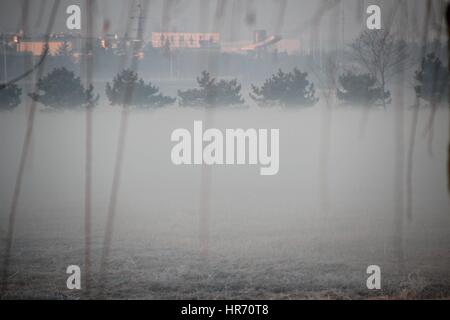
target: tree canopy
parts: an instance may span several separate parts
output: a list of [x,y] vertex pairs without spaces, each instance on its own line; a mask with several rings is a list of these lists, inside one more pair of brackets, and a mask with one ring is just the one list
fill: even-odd
[[372,106],[378,103],[379,104],[389,99],[390,95],[389,91],[383,93],[382,88],[378,86],[376,78],[367,73],[363,74],[359,74],[352,72],[347,72],[339,77],[338,81],[340,88],[337,89],[337,98],[346,104],[351,105]]
[[3,87],[0,87],[0,110],[10,110],[16,107],[20,104],[21,100],[20,98],[22,91],[21,87],[20,89],[16,84],[10,84]]
[[80,78],[75,76],[74,72],[70,71],[63,67],[60,68],[56,68],[44,77],[39,79],[37,83],[37,92],[30,93],[29,96],[34,100],[50,107],[59,108],[73,108],[83,106],[88,106],[93,107],[98,103],[99,95],[95,95],[92,83],[86,90],[81,82]]
[[[411,66],[410,54],[406,42],[395,38],[388,30],[366,30],[361,33],[358,38],[354,40],[350,47],[351,58],[363,68],[365,68],[370,75],[377,80],[383,92],[386,91],[387,84],[397,75]],[[383,100],[382,101],[384,108],[389,101]]]
[[174,103],[176,99],[161,94],[158,87],[154,86],[150,83],[146,84],[143,79],[138,79],[138,74],[132,70],[126,69],[116,75],[116,76],[113,80],[112,85],[108,82],[106,85],[106,93],[111,105],[135,106],[142,107],[160,107]]
[[417,97],[421,98],[433,105],[443,102],[448,96],[449,77],[447,67],[444,66],[439,58],[434,53],[430,53],[423,59],[419,70],[415,71],[415,79],[418,84],[414,87]]
[[319,99],[315,97],[315,91],[314,84],[307,79],[309,73],[303,72],[296,68],[295,67],[292,72],[285,73],[281,69],[275,74],[271,78],[267,79],[261,87],[252,86],[252,93],[250,93],[250,97],[260,105],[265,106],[279,105],[288,106],[299,106],[303,107],[308,106],[313,106]]
[[179,90],[178,95],[180,99],[180,106],[205,106],[209,107],[218,106],[235,106],[242,105],[244,101],[241,96],[241,86],[237,81],[237,79],[227,80],[220,80],[218,81],[210,75],[207,71],[203,71],[200,77],[197,77],[197,82],[200,88],[191,89],[184,91]]

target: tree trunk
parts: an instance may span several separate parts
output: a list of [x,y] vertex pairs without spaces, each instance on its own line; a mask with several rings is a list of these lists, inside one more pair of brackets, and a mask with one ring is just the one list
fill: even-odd
[[[449,140],[448,153],[447,171],[448,181],[448,190],[450,194],[450,142]],[[446,16],[447,26],[448,37],[447,41],[450,37],[450,5],[447,6]],[[450,69],[450,49],[448,46],[448,42],[447,45],[449,52],[449,58],[448,56],[449,61],[448,65]],[[449,98],[449,107],[450,105],[450,96]],[[450,85],[449,88],[450,90]]]

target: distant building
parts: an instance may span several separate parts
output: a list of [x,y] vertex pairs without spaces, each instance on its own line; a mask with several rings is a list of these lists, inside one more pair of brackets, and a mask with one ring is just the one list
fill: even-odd
[[157,48],[161,48],[167,46],[171,48],[216,48],[220,47],[220,33],[191,33],[169,32],[152,32],[151,42],[153,47]]
[[38,35],[31,37],[24,37],[22,33],[12,34],[9,38],[11,39],[10,46],[15,49],[16,52],[21,53],[30,53],[35,56],[40,56],[43,52],[47,41],[49,49],[48,53],[51,55],[56,55],[63,46],[67,45],[68,50],[72,52],[80,52],[83,44],[83,40],[79,33],[75,34],[53,33],[48,38],[43,35]]
[[295,39],[283,39],[274,45],[278,52],[284,52],[291,55],[291,54],[300,53],[300,41]]
[[253,37],[252,41],[241,41],[232,43],[224,44],[224,47],[222,49],[223,52],[234,53],[254,53],[259,54],[268,50],[275,48],[276,46],[282,39],[279,35],[268,35],[266,30],[255,30],[253,33]]
[[259,43],[264,41],[268,38],[267,35],[267,31],[265,30],[255,30],[253,33],[253,42],[254,44]]
[[[29,52],[33,55],[35,56],[39,56],[43,53],[45,46],[46,43],[43,41],[21,41],[16,44],[16,48],[17,52]],[[56,55],[61,47],[64,45],[64,41],[50,41],[48,42],[49,52],[47,52],[51,55]]]
[[121,43],[117,34],[105,34],[100,40],[100,45],[103,49],[107,49],[111,48],[116,49],[120,46],[120,42]]

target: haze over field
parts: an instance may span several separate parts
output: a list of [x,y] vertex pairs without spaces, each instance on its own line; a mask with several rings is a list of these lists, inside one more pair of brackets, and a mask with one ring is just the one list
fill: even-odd
[[[412,283],[397,274],[393,244],[395,210],[394,205],[394,123],[391,109],[385,112],[380,109],[370,112],[365,129],[361,129],[364,112],[360,109],[342,107],[332,111],[331,140],[324,180],[320,151],[323,108],[323,104],[317,107],[298,111],[252,108],[239,111],[212,111],[208,117],[204,110],[175,107],[153,111],[134,111],[130,114],[122,178],[118,201],[109,274],[110,297],[188,298],[201,297],[302,297],[333,293],[351,297],[392,294],[400,294],[399,282],[406,281],[405,289],[415,295],[449,296],[450,228],[449,202],[446,191],[445,160],[448,109],[439,109],[436,119],[432,156],[427,152],[427,140],[419,135],[414,156],[413,195],[413,221],[403,223],[406,271],[415,275]],[[78,296],[65,288],[65,268],[70,264],[83,265],[84,188],[84,112],[43,112],[37,113],[35,132],[19,205],[13,257],[11,286],[18,288],[11,297],[73,297]],[[204,120],[205,127],[226,128],[280,128],[280,172],[274,176],[260,176],[258,166],[174,166],[170,160],[170,133],[177,128],[192,129],[194,120]],[[103,237],[116,148],[120,110],[109,106],[101,106],[94,111],[93,154],[93,261],[96,271]],[[0,116],[0,166],[1,226],[5,226],[24,131],[25,114],[20,110]],[[383,271],[384,291],[373,294],[365,289],[365,268],[371,264],[380,265]],[[208,239],[201,238],[201,201],[206,201]],[[419,132],[427,122],[428,109],[420,110]],[[206,200],[202,194],[202,177],[205,173],[208,190]],[[411,109],[405,109],[406,128],[411,119]],[[202,242],[207,241],[208,250],[205,259]]]
[[[319,299],[381,299],[450,298],[450,284],[449,119],[449,62],[445,15],[446,0],[374,1],[375,11],[367,13],[368,1],[345,0],[327,1],[252,0],[82,1],[25,1],[0,2],[0,299],[23,298],[77,299],[104,298],[131,299]],[[274,175],[260,175],[261,164],[217,165],[174,165],[171,152],[176,143],[170,140],[173,131],[182,128],[193,134],[195,121],[202,121],[203,129],[218,129],[223,134],[229,129],[279,130],[279,168]],[[67,289],[67,266],[80,266],[82,290]],[[80,30],[67,31],[68,4],[80,5]],[[381,290],[369,290],[367,268],[373,265],[381,267]],[[367,14],[373,15],[373,28],[366,23]],[[244,151],[247,158],[251,151],[247,146]]]

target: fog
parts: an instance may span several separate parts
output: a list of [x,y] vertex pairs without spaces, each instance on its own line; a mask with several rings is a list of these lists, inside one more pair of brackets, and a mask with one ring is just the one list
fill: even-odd
[[[152,31],[191,32],[221,32],[225,41],[247,40],[255,29],[266,29],[271,34],[276,33],[286,38],[300,39],[302,43],[310,45],[314,36],[324,37],[319,41],[324,46],[331,45],[330,38],[345,42],[352,40],[364,27],[366,10],[369,4],[379,5],[386,14],[384,18],[386,23],[393,18],[393,28],[405,29],[413,37],[421,37],[417,31],[423,28],[426,0],[408,0],[408,8],[402,9],[403,18],[407,17],[411,23],[406,26],[399,17],[392,17],[398,3],[388,0],[365,1],[361,0],[324,1],[304,0],[300,1],[284,0],[209,0],[146,0],[147,4],[144,38],[149,38]],[[27,34],[36,36],[45,33],[53,3],[49,1],[27,1],[25,8],[21,1],[1,1],[0,6],[0,31],[5,32],[17,32],[21,29]],[[134,15],[130,8],[134,2],[130,0],[97,0],[92,3],[94,18],[93,36],[99,36],[104,32],[117,33],[121,36],[127,32],[134,33],[133,26],[128,26],[129,18]],[[76,0],[61,0],[51,32],[56,33],[66,32],[66,8],[70,5],[80,5],[83,9],[84,1]],[[439,0],[433,0],[437,16],[443,12],[439,7],[443,2]],[[24,26],[22,19],[25,11],[27,19]],[[104,21],[108,22],[108,30],[104,29]],[[330,20],[335,26],[329,27]],[[82,28],[83,35],[87,28]]]
[[[409,223],[404,217],[403,232],[406,274],[398,275],[393,244],[395,209],[395,163],[393,105],[386,111],[375,109],[370,112],[364,126],[364,109],[344,107],[333,108],[330,132],[330,147],[325,167],[321,167],[321,140],[324,103],[315,107],[296,111],[258,108],[208,111],[175,106],[154,111],[133,110],[130,114],[112,245],[108,297],[144,297],[275,297],[282,293],[288,297],[301,297],[334,290],[345,296],[365,296],[365,269],[372,264],[381,265],[387,284],[383,293],[400,291],[396,286],[411,274],[417,274],[408,290],[421,290],[427,286],[441,294],[447,292],[449,275],[450,215],[445,173],[448,124],[448,109],[438,109],[430,155],[427,140],[419,133],[414,156],[413,187],[413,219]],[[12,285],[17,287],[12,296],[69,297],[75,295],[65,288],[65,269],[69,264],[83,265],[84,213],[84,173],[85,113],[76,111],[56,112],[40,110],[37,114],[31,148],[18,209],[12,260]],[[276,176],[259,176],[259,166],[174,166],[170,159],[171,148],[170,133],[177,128],[192,129],[194,120],[203,120],[205,128],[280,128],[280,170]],[[121,109],[101,104],[93,113],[93,204],[93,268],[96,280],[109,202]],[[24,108],[0,116],[0,189],[1,230],[4,235],[26,122]],[[419,114],[419,132],[426,127],[429,110],[423,107]],[[405,127],[409,128],[412,112],[405,106]],[[421,288],[414,287],[419,280]]]
[[[82,30],[75,32],[65,30],[66,2],[0,3],[0,30],[2,34],[1,89],[18,87],[5,101],[19,95],[23,101],[0,112],[0,245],[2,272],[1,298],[85,299],[90,298],[139,299],[405,299],[450,297],[450,209],[447,173],[449,121],[448,101],[430,107],[436,87],[428,83],[447,85],[447,42],[444,24],[445,1],[375,1],[382,8],[382,24],[381,45],[370,47],[375,41],[370,33],[367,52],[349,47],[366,29],[366,1],[153,1],[105,2],[77,2],[82,8]],[[260,165],[173,165],[170,153],[175,144],[170,138],[174,129],[185,128],[192,132],[196,120],[201,120],[205,129],[279,129],[279,172],[271,176],[260,175]],[[112,106],[105,92],[105,84],[126,68],[136,71],[143,80],[157,86],[162,94],[179,98],[172,104],[159,108]],[[314,106],[260,106],[249,96],[251,85],[260,86],[279,69],[290,72],[299,68],[316,87],[307,92],[309,82],[285,74],[294,84],[294,97],[304,104],[308,92],[320,99]],[[194,89],[198,75],[205,69],[218,79],[237,79],[245,103],[240,107],[221,107],[207,101],[208,96],[234,96],[208,87],[204,106],[182,107],[179,90]],[[90,114],[89,109],[31,102],[29,93],[40,88],[36,81],[64,65],[66,78],[81,76],[66,87],[59,78],[43,81],[54,89],[50,94],[62,100],[78,87],[92,85],[101,98]],[[163,47],[150,41],[151,32],[220,32],[218,46],[199,41],[198,48],[167,41]],[[54,54],[46,49],[39,55],[19,45],[33,39],[43,45],[59,38],[72,43],[71,50],[63,44]],[[82,290],[68,290],[66,269],[73,264],[82,269]],[[381,290],[368,290],[366,269],[371,265],[381,266]],[[365,60],[373,51],[376,63],[380,53],[388,64],[389,79]],[[431,94],[418,99],[416,70],[432,73],[420,82]],[[366,106],[356,104],[360,79],[365,79]],[[339,100],[336,92],[343,87],[354,96]],[[353,72],[349,89],[343,85],[342,75]],[[430,52],[438,59],[429,61],[428,69],[420,62]],[[280,90],[279,101],[292,99],[292,92]],[[270,41],[287,40],[279,51]],[[243,41],[256,46],[248,52],[243,49]],[[136,89],[124,86],[124,97]],[[445,77],[437,77],[441,68]],[[413,133],[417,114],[417,130]]]

